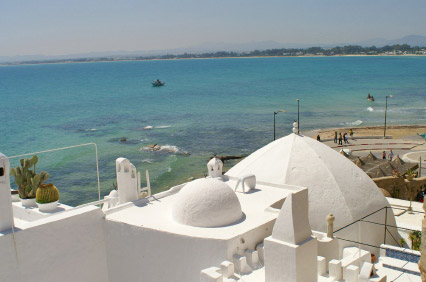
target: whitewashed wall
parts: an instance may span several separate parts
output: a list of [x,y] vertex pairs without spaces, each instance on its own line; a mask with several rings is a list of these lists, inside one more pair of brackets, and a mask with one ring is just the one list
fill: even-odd
[[[20,230],[16,230],[16,254],[15,252],[12,233],[0,235],[0,281],[51,282],[74,282],[79,281],[102,282],[108,282],[108,275],[106,267],[106,256],[103,229],[104,215],[99,208],[92,206],[65,212],[32,222]],[[17,252],[18,264],[16,259]]]
[[218,240],[177,235],[129,225],[123,223],[106,220],[105,236],[108,261],[109,278],[111,282],[135,281],[154,282],[168,282],[172,281],[199,282],[200,270],[213,266],[219,266],[222,261],[232,259],[232,255],[236,253],[242,254],[245,249],[252,249],[272,230],[273,222],[261,226],[240,237],[236,237],[230,240]]

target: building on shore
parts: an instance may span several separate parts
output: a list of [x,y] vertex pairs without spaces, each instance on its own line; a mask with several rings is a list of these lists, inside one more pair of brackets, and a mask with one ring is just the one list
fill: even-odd
[[0,281],[88,281],[97,282],[154,281],[211,282],[240,281],[266,282],[285,281],[311,282],[320,281],[404,281],[400,277],[420,282],[420,271],[414,267],[420,258],[420,253],[399,247],[400,234],[393,208],[368,176],[348,159],[325,145],[308,137],[292,134],[262,147],[230,169],[226,174],[222,174],[223,163],[214,157],[207,164],[208,176],[175,186],[164,192],[150,196],[150,188],[140,188],[140,176],[135,167],[125,158],[117,158],[116,165],[118,191],[114,190],[104,200],[76,207],[60,205],[53,212],[45,213],[36,208],[25,208],[20,201],[13,202],[11,197],[8,159],[0,154],[0,166],[3,172],[0,176]]

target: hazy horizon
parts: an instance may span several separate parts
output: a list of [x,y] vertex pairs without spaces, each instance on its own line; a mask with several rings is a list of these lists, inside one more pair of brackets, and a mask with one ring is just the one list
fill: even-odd
[[143,51],[177,49],[212,43],[240,44],[250,42],[274,41],[283,44],[331,44],[360,42],[378,38],[390,40],[410,35],[425,35],[426,19],[423,13],[426,9],[426,1],[418,0],[399,1],[395,0],[385,0],[348,2],[339,0],[271,1],[263,2],[250,0],[246,1],[239,0],[229,1],[220,0],[208,1],[183,0],[178,2],[170,0],[146,1],[127,0],[119,3],[111,0],[75,1],[71,2],[47,0],[29,2],[8,1],[2,4],[0,20],[2,45],[0,47],[0,56],[44,55],[48,56],[111,51]]

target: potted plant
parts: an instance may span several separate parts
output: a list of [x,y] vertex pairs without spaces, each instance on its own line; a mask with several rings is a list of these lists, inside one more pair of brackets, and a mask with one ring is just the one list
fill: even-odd
[[27,159],[21,159],[20,162],[21,166],[16,167],[11,169],[10,173],[14,176],[16,185],[18,186],[18,192],[23,206],[28,208],[36,206],[35,203],[36,192],[39,186],[50,177],[47,172],[43,171],[39,174],[36,173],[36,165],[38,162],[38,157],[39,156],[35,155],[31,158]]
[[41,212],[51,212],[56,210],[57,208],[59,197],[59,192],[55,185],[50,183],[51,184],[43,184],[37,189],[36,196],[36,202],[38,207]]

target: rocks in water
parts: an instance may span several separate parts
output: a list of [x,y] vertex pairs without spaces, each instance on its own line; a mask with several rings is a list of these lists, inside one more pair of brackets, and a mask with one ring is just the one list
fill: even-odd
[[146,148],[150,151],[157,151],[161,150],[161,146],[157,144],[151,144],[153,145],[148,145]]
[[152,144],[145,147],[141,148],[141,151],[160,152],[172,153],[179,154],[187,156],[191,155],[189,152],[183,151],[179,148],[177,146],[171,145],[164,145]]
[[[225,155],[221,156],[213,156],[219,159],[223,162],[227,160],[241,159],[245,157],[241,155]],[[214,157],[210,157],[211,160]]]

